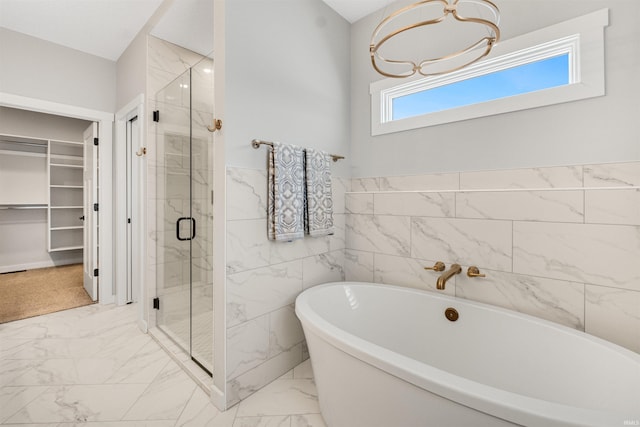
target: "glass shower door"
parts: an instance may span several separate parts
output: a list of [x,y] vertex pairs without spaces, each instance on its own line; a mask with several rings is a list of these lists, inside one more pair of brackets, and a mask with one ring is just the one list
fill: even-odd
[[156,280],[156,289],[158,301],[157,326],[171,338],[186,352],[190,353],[191,293],[191,241],[193,234],[197,229],[191,219],[191,178],[190,81],[190,74],[188,70],[156,94],[156,109],[158,113],[156,128],[157,160],[157,191],[156,210],[158,231],[156,253],[157,257]]
[[213,59],[206,57],[191,68],[191,215],[197,223],[197,237],[192,240],[191,285],[191,355],[201,366],[212,373],[213,368],[213,170],[213,159],[214,133],[207,127],[213,124]]
[[191,242],[191,281],[191,356],[210,372],[213,370],[213,142],[213,134],[208,128],[213,122],[213,59],[206,57],[191,68],[191,214],[198,225],[197,237]]
[[213,133],[206,128],[213,121],[213,63],[211,59],[205,58],[156,94],[156,107],[158,114],[156,133],[158,163],[156,175],[157,183],[157,198],[156,205],[158,234],[156,251],[157,257],[157,276],[156,289],[158,301],[157,326],[170,337],[198,364],[211,375],[213,368],[213,248]]

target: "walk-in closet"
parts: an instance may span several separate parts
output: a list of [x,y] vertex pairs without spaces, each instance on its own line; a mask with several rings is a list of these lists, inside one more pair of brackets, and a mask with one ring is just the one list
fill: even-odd
[[97,298],[85,289],[86,284],[84,263],[86,232],[87,202],[92,189],[87,187],[87,177],[94,176],[85,159],[93,151],[87,150],[86,130],[95,127],[91,122],[29,111],[2,107],[0,111],[0,302],[0,323],[91,303]]

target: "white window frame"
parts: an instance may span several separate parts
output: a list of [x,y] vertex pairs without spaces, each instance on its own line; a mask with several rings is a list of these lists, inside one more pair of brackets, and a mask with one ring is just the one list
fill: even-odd
[[[388,78],[370,84],[371,106],[371,131],[373,136],[437,125],[573,101],[605,95],[604,28],[609,24],[609,9],[603,9],[598,11],[507,40],[495,46],[490,58],[460,70],[440,76],[414,78],[407,80]],[[392,118],[392,105],[395,98],[521,65],[569,53],[569,84],[475,104],[394,120]]]

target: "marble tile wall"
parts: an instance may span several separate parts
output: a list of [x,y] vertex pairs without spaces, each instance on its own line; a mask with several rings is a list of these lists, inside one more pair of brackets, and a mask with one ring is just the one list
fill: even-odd
[[[376,282],[434,290],[438,273],[423,270],[437,261],[462,264],[464,272],[447,282],[445,293],[496,305],[536,316],[579,329],[640,353],[640,162],[396,177],[357,178],[352,180],[352,192],[346,193],[346,247],[344,265],[346,279]],[[469,265],[477,265],[486,278],[468,278],[465,273]]]
[[345,216],[345,192],[349,190],[350,180],[334,177],[333,184],[335,235],[313,238],[309,237],[291,242],[275,242],[267,240],[266,198],[267,188],[266,170],[247,169],[228,167],[227,172],[227,281],[226,285],[227,331],[227,406],[231,406],[288,371],[308,357],[301,326],[295,315],[293,304],[298,294],[307,288],[321,283],[344,280]]

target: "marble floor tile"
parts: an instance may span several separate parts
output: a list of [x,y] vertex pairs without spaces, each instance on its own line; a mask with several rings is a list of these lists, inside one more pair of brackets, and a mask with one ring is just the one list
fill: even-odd
[[124,416],[123,419],[128,420],[147,420],[170,419],[177,419],[185,407],[196,386],[195,382],[174,362],[171,360],[154,381],[149,385],[140,397]]
[[299,415],[269,416],[247,417],[237,417],[232,427],[326,427],[324,420],[320,414],[303,414]]
[[12,359],[28,359],[77,358],[92,357],[98,351],[101,341],[96,338],[43,338],[34,340],[21,346],[19,350],[6,357]]
[[127,409],[144,391],[147,386],[143,384],[116,384],[112,385],[95,385],[61,386],[50,387],[32,401],[6,420],[7,423],[33,423],[66,422],[107,421],[116,421],[121,420]]
[[89,358],[87,359],[46,359],[33,364],[25,373],[13,379],[9,384],[17,386],[24,385],[59,385],[82,384],[101,384],[117,369],[117,362],[113,359],[99,359]]
[[[34,424],[35,423],[30,423],[28,424],[2,424],[3,427],[57,427],[62,424],[60,424],[56,423],[50,423],[44,424],[40,423]],[[74,425],[72,424],[63,424],[64,425]]]
[[[78,423],[63,423],[55,424],[55,427],[174,427],[174,420],[158,420],[156,421],[129,421],[107,422],[100,422]],[[39,423],[38,426],[42,426]]]
[[186,406],[180,415],[175,425],[177,427],[191,427],[208,426],[212,424],[216,418],[220,416],[221,412],[212,405],[210,398],[200,387],[196,387]]
[[232,427],[236,417],[238,405],[236,405],[224,412],[222,412],[217,416],[213,420],[209,427]]
[[314,379],[310,358],[306,360],[292,370],[294,380],[295,379]]
[[48,388],[44,386],[19,386],[17,387],[2,387],[0,390],[0,423],[1,423],[37,397],[45,391]]
[[321,414],[303,414],[299,415],[291,415],[291,427],[327,427],[325,422]]
[[0,386],[4,387],[20,376],[26,374],[29,370],[38,365],[41,362],[36,360],[9,359],[0,360]]
[[108,383],[150,383],[170,361],[170,357],[163,351],[158,351],[158,346],[153,340],[146,344],[105,381]]
[[223,413],[214,407],[209,396],[169,357],[155,340],[140,331],[136,324],[137,304],[122,307],[93,305],[0,325],[0,426],[43,427],[253,427],[327,427],[320,414],[310,361],[304,362],[264,388]]
[[28,344],[33,341],[30,339],[26,339],[3,339],[0,343],[0,359],[10,356],[21,350],[22,347]]
[[280,379],[271,383],[241,402],[238,409],[238,417],[245,416],[284,415],[300,414],[319,413],[319,409],[316,389],[312,379]]
[[291,416],[263,416],[261,417],[237,417],[233,424],[233,427],[290,427],[291,423]]

